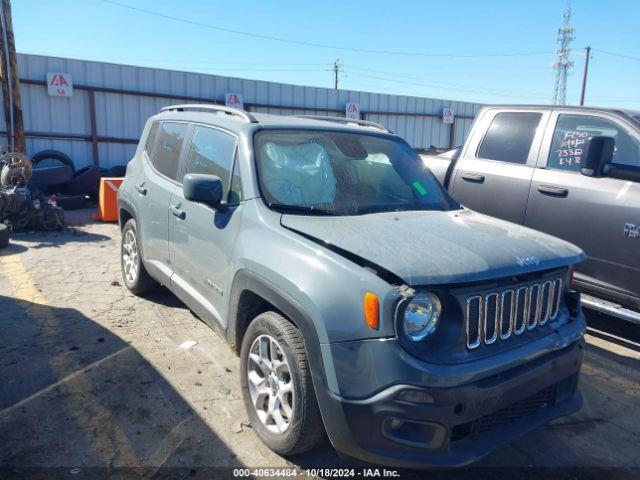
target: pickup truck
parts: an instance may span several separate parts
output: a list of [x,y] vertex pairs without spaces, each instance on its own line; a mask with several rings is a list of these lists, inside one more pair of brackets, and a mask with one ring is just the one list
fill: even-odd
[[488,106],[479,111],[465,145],[436,156],[421,155],[424,162],[453,197],[468,208],[560,237],[581,247],[588,254],[588,260],[578,265],[575,274],[575,287],[583,293],[583,305],[636,323],[640,322],[640,112],[603,108],[554,106]]

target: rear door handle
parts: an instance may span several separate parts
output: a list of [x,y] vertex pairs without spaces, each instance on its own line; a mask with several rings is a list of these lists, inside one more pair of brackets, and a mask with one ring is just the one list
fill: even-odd
[[471,173],[463,173],[465,174],[461,174],[462,179],[469,182],[476,183],[484,183],[485,179],[485,176],[483,175]]
[[567,197],[569,193],[569,190],[565,188],[549,185],[538,185],[538,191],[543,194],[552,196],[561,197]]
[[186,217],[186,212],[177,207],[172,205],[170,208],[172,214],[179,219],[184,220]]
[[136,184],[135,187],[136,191],[140,194],[142,195],[146,195],[147,193],[147,189],[145,188],[143,183],[139,184]]

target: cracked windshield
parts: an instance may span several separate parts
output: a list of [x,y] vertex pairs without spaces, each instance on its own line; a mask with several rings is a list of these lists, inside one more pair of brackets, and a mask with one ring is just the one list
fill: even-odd
[[270,207],[279,210],[316,214],[352,215],[391,211],[422,210],[448,210],[459,207],[446,193],[414,152],[406,143],[387,137],[340,132],[300,130],[296,131],[266,131],[256,134],[256,151],[261,191]]

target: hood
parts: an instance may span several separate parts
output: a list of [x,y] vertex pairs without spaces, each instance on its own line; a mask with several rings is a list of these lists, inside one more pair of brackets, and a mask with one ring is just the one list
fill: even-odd
[[291,230],[362,258],[396,275],[409,285],[428,285],[472,282],[566,266],[582,260],[586,257],[581,249],[565,241],[537,231],[464,209],[455,211],[441,212],[417,211],[381,213],[357,216],[315,216],[281,215],[281,225]]

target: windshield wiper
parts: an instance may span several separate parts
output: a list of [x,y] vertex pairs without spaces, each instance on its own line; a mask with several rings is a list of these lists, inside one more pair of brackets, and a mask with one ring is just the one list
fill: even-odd
[[284,211],[294,213],[304,213],[312,215],[332,215],[337,216],[341,215],[340,213],[311,206],[293,205],[283,204],[271,202],[267,204],[270,208]]

